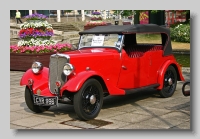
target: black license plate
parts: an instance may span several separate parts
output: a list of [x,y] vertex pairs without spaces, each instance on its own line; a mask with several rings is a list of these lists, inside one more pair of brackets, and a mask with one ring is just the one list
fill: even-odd
[[36,105],[51,106],[57,105],[58,101],[57,97],[47,97],[41,96],[33,95],[34,104]]

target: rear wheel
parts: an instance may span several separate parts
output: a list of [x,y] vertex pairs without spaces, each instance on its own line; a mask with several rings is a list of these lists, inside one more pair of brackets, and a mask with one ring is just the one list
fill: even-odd
[[74,96],[74,108],[76,113],[81,120],[90,120],[96,118],[99,113],[103,104],[103,90],[101,84],[95,79],[89,79],[84,83],[82,87]]
[[33,101],[33,97],[29,88],[27,86],[25,89],[25,101],[29,109],[36,113],[41,113],[49,109],[51,107],[49,106],[42,106],[34,105]]
[[177,73],[173,66],[169,66],[166,72],[165,73],[163,83],[163,87],[159,92],[160,96],[165,98],[170,97],[174,94],[176,88],[177,82]]

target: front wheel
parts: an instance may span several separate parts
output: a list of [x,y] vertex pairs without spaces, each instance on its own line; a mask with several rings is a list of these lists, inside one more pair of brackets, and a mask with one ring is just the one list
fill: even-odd
[[103,104],[103,90],[101,84],[95,79],[89,79],[84,83],[82,87],[74,96],[74,108],[76,113],[81,120],[90,120],[96,118],[99,113]]
[[166,72],[165,73],[163,83],[163,87],[159,92],[160,96],[165,98],[170,97],[174,94],[176,88],[177,82],[177,73],[174,67],[173,66],[169,66]]
[[29,88],[27,86],[25,89],[25,101],[27,105],[30,110],[36,113],[41,113],[49,109],[51,107],[49,106],[42,106],[34,105],[33,98],[33,97]]

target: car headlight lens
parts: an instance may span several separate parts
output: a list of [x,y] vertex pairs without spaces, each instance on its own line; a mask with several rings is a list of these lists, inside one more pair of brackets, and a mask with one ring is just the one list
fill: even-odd
[[41,72],[43,68],[43,67],[42,63],[38,62],[34,62],[32,65],[32,70],[34,74],[37,74]]
[[63,73],[68,76],[69,75],[74,71],[74,68],[72,64],[66,63],[63,69]]

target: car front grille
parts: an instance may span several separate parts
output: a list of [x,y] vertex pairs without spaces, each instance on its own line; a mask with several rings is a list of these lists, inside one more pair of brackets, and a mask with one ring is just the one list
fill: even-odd
[[53,54],[53,56],[52,54],[50,58],[49,69],[49,88],[52,94],[59,94],[58,89],[56,85],[56,81],[60,81],[61,83],[61,88],[67,80],[66,74],[65,76],[63,72],[63,68],[65,64],[65,63],[69,63],[69,59],[70,59],[68,55],[60,54]]

